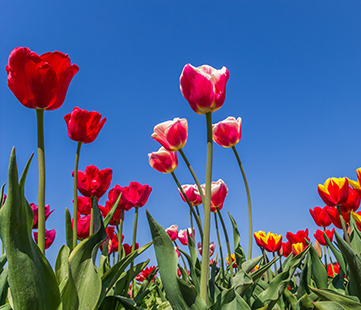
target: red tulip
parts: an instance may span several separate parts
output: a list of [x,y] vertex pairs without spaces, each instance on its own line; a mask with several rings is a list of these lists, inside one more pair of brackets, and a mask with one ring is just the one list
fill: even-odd
[[[38,227],[38,206],[36,204],[32,203],[30,203],[30,206],[34,214],[33,229],[37,229]],[[50,211],[50,207],[49,205],[45,205],[45,222],[54,210]]]
[[221,146],[226,147],[232,147],[240,141],[241,137],[241,131],[242,119],[238,116],[237,120],[233,117],[227,117],[226,119],[216,124],[213,124],[212,127],[213,140]]
[[[210,258],[214,253],[215,249],[215,243],[214,241],[210,243],[209,246],[209,254]],[[202,246],[201,242],[198,242],[197,247],[200,254],[201,256],[202,254]]]
[[[91,212],[91,198],[89,197],[77,196],[78,206],[78,208],[77,209],[80,214],[85,215],[89,215]],[[74,204],[74,199],[72,201]]]
[[[55,230],[51,230],[49,231],[45,229],[45,249],[48,249],[53,243],[56,235],[56,231]],[[38,232],[36,232],[34,231],[33,233],[35,241],[38,243]]]
[[166,149],[173,152],[178,151],[183,148],[187,141],[188,133],[188,123],[185,118],[181,119],[177,118],[174,118],[173,121],[167,121],[159,124],[154,127],[154,132],[151,137],[158,142]]
[[254,233],[254,237],[256,242],[259,247],[264,247],[264,243],[263,242],[262,237],[266,237],[266,235],[264,231],[259,231]]
[[[123,245],[125,256],[129,255],[132,251],[132,245],[126,244],[127,243],[123,244]],[[139,245],[137,242],[135,245],[135,249],[136,251],[139,247]]]
[[[236,257],[235,259],[235,254],[231,254],[231,258],[233,263],[232,266],[233,268],[237,268]],[[229,254],[227,254],[226,260],[229,266],[230,263],[229,258]]]
[[[342,229],[342,226],[339,214],[337,208],[336,208],[331,207],[327,209],[328,214],[332,222],[337,228]],[[346,223],[349,223],[350,221],[350,217],[349,213],[345,212],[342,212],[342,210],[341,210],[342,216]]]
[[[315,234],[314,235],[315,239],[322,245],[325,246],[327,245],[327,241],[326,243],[323,233],[323,231],[319,229],[317,229]],[[331,229],[333,230],[329,230],[327,229],[324,231],[328,238],[331,242],[333,241],[334,231],[335,233],[335,228]]]
[[162,173],[169,173],[173,172],[176,168],[178,164],[178,161],[176,152],[172,152],[168,151],[163,147],[161,147],[157,152],[153,152],[149,154],[148,153],[149,161],[150,165],[156,170]]
[[[90,231],[90,223],[91,215],[87,215],[82,217],[80,217],[80,213],[78,211],[77,216],[77,235],[78,239],[87,239],[85,238],[89,237]],[[72,221],[72,227],[73,225],[73,219]]]
[[209,112],[214,112],[221,108],[225,100],[226,84],[229,77],[229,70],[223,66],[221,70],[217,70],[208,65],[204,65],[199,67],[194,67],[188,63],[183,69],[180,78],[180,88],[184,97],[189,103],[192,109],[198,114],[205,114]]
[[[99,170],[95,165],[91,165],[86,167],[84,173],[78,169],[78,189],[83,196],[90,197],[95,197],[99,198],[103,196],[109,187],[112,177],[112,169],[108,168],[101,170]],[[74,170],[72,175],[74,176]]]
[[349,186],[347,178],[328,178],[323,185],[321,184],[318,185],[318,192],[321,198],[328,206],[332,207],[344,204],[347,200],[349,191]]
[[[136,280],[139,282],[143,282],[150,274],[156,267],[154,266],[150,266],[152,267],[147,267],[140,272],[142,273],[140,273],[136,276]],[[153,279],[151,279],[152,281],[155,277],[154,275]]]
[[142,207],[147,201],[152,189],[149,185],[141,185],[140,183],[136,182],[130,182],[129,186],[127,187],[122,191],[127,200],[134,206],[137,207]]
[[[101,250],[103,250],[103,245],[104,247],[107,241],[108,243],[108,251],[109,255],[113,253],[118,252],[118,237],[115,233],[114,230],[115,230],[114,226],[108,226],[106,229],[107,237],[106,239],[100,247]],[[124,235],[122,235],[122,240],[121,240],[123,243]]]
[[328,264],[327,267],[327,272],[328,276],[333,277],[334,277],[334,276],[339,274],[340,266],[338,262],[335,264],[333,264],[333,271],[332,268],[331,264]]
[[264,246],[263,246],[266,251],[271,252],[278,252],[282,245],[282,235],[279,235],[268,232],[266,236],[261,236],[262,241]]
[[[292,252],[292,243],[291,245],[290,241],[288,241],[285,243],[282,242],[282,245],[279,252],[282,252],[282,254],[284,257],[288,257]],[[281,256],[281,253],[280,254]]]
[[90,143],[94,141],[98,135],[104,124],[106,120],[106,118],[101,119],[101,114],[95,111],[89,112],[78,107],[75,107],[72,112],[65,115],[64,118],[66,122],[68,130],[68,134],[71,139],[78,142],[85,143]]
[[349,191],[348,198],[346,202],[340,205],[341,210],[344,212],[349,212],[353,211],[355,212],[359,207],[360,206],[361,194],[360,194],[355,190],[353,188],[349,187]]
[[177,240],[178,236],[178,227],[177,225],[173,225],[169,227],[165,229],[165,230],[169,236],[171,240],[172,241],[173,241]]
[[181,230],[179,231],[178,236],[179,241],[184,245],[188,245],[188,237],[187,230],[191,238],[193,238],[193,234],[195,234],[195,230],[193,227],[193,233],[192,235],[192,230],[191,228],[187,228],[189,229]]
[[[220,211],[223,207],[223,204],[226,197],[228,193],[228,189],[226,185],[223,180],[220,179],[216,182],[212,182],[211,185],[211,212],[216,213],[217,211],[217,206]],[[205,189],[206,185],[202,184],[201,186],[205,194]]]
[[[201,204],[202,202],[202,201],[197,185],[190,185],[186,184],[188,185],[182,185],[182,188],[186,196],[193,206],[197,206]],[[183,201],[186,202],[186,200],[179,189],[178,189],[180,194]]]
[[64,102],[68,87],[74,75],[78,72],[79,68],[76,64],[71,65],[69,56],[58,51],[45,53],[40,56],[34,52],[31,52],[29,48],[21,47],[16,47],[10,54],[8,64],[6,67],[8,84],[9,88],[23,105],[29,108],[35,109],[54,110],[60,107]]
[[305,231],[301,230],[294,234],[290,232],[287,232],[286,237],[290,242],[291,244],[302,243],[304,248],[308,247],[307,246],[307,244],[305,240],[306,238],[309,242],[310,240],[310,238],[308,238],[308,227]]
[[319,207],[315,207],[314,210],[310,209],[309,208],[310,213],[314,220],[317,226],[323,227],[327,227],[331,224],[331,220],[329,216],[327,210],[331,207],[326,206],[323,208]]

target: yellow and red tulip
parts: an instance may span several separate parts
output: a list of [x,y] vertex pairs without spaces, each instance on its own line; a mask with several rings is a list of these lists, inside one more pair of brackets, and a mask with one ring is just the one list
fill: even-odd
[[301,243],[298,243],[292,244],[292,250],[293,256],[295,256],[302,252],[304,249],[303,243],[299,242]]
[[266,235],[264,231],[259,231],[254,233],[254,237],[256,242],[259,247],[264,247],[264,244],[262,240],[262,237],[266,237]]
[[261,238],[263,245],[264,249],[269,252],[274,252],[279,251],[282,245],[282,235],[279,235],[268,232],[266,236],[265,237],[261,236]]
[[325,203],[327,205],[331,207],[338,206],[342,204],[346,203],[348,197],[349,191],[349,184],[346,178],[334,178],[334,177],[326,180],[325,184],[318,184],[318,192],[321,198]]

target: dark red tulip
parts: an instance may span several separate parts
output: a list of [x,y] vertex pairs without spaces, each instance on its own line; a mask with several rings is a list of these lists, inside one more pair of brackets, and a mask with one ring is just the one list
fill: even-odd
[[[55,230],[51,230],[49,231],[45,229],[45,249],[48,249],[53,243],[56,235],[56,231]],[[33,233],[35,241],[38,243],[38,232],[36,232],[34,231]]]
[[[30,203],[30,206],[33,211],[34,214],[33,229],[37,229],[38,227],[38,206],[36,204],[32,203]],[[51,210],[50,212],[50,207],[49,205],[45,205],[45,222],[54,210]]]

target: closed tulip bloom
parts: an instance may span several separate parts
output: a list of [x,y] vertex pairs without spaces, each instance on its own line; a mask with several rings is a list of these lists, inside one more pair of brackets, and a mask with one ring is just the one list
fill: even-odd
[[[331,207],[327,209],[328,214],[332,222],[337,228],[342,229],[342,226],[339,214],[337,208],[336,208]],[[341,212],[342,216],[346,223],[350,223],[350,214],[347,212],[342,212],[342,209]]]
[[334,231],[335,233],[335,228],[334,228],[331,230],[325,229],[327,230],[323,231],[319,229],[317,229],[315,234],[314,235],[315,238],[321,245],[326,246],[327,244],[324,237],[323,233],[324,231],[330,241],[332,242],[333,241]]
[[165,229],[165,230],[169,236],[171,240],[172,241],[173,241],[177,240],[178,236],[178,227],[177,225],[173,225],[169,227]]
[[282,242],[282,246],[280,250],[280,251],[284,257],[288,257],[292,252],[292,243],[291,245],[290,241],[288,241],[285,243]]
[[328,178],[323,185],[321,184],[318,185],[318,192],[321,198],[325,203],[327,205],[331,207],[337,206],[342,204],[346,202],[348,197],[349,190],[349,186],[347,178]]
[[[124,243],[123,246],[124,252],[126,257],[128,255],[132,252],[132,245],[130,245],[126,243]],[[139,243],[136,243],[135,245],[135,249],[136,251],[139,247]]]
[[[210,258],[214,253],[215,249],[215,243],[214,241],[210,243],[209,246],[209,254]],[[200,254],[201,256],[202,254],[202,246],[201,242],[198,242],[197,247]]]
[[154,140],[158,141],[163,147],[169,151],[175,152],[178,151],[184,147],[187,141],[188,133],[188,123],[186,119],[174,118],[173,121],[167,121],[159,124],[154,127],[154,132],[151,136]]
[[311,215],[315,222],[317,226],[323,227],[327,227],[331,224],[331,220],[329,216],[327,211],[329,207],[327,206],[323,207],[325,208],[317,207],[316,207],[312,210],[313,209],[309,209]]
[[307,247],[307,243],[306,243],[305,239],[309,241],[310,241],[310,238],[308,236],[308,228],[305,230],[299,230],[296,234],[290,233],[292,232],[287,232],[286,237],[290,242],[291,244],[302,243],[303,243],[304,248]]
[[193,233],[192,235],[192,230],[191,228],[187,228],[189,229],[181,230],[179,231],[178,236],[179,241],[184,245],[188,245],[188,237],[187,230],[191,238],[193,238],[193,234],[195,234],[195,230],[193,228]]
[[[30,206],[34,214],[33,229],[38,229],[38,206],[36,204],[32,203],[30,203]],[[47,220],[50,215],[51,215],[54,210],[51,210],[50,212],[50,207],[49,205],[45,205],[45,221]]]
[[[80,214],[85,215],[89,215],[91,212],[91,198],[89,197],[77,196],[78,203],[78,207],[77,209]],[[74,200],[71,201],[74,203]]]
[[[222,179],[220,179],[216,182],[212,182],[211,185],[211,204],[210,211],[214,213],[218,212],[217,211],[217,206],[220,211],[223,207],[224,201],[228,193],[228,189],[226,185]],[[206,185],[202,184],[201,186],[203,190],[204,194]]]
[[138,182],[130,182],[129,186],[124,188],[123,193],[123,194],[130,203],[135,207],[140,207],[144,206],[147,201],[152,190],[152,188],[148,185],[142,185]]
[[266,235],[264,231],[259,231],[254,233],[254,237],[256,242],[259,247],[264,247],[264,243],[263,242],[262,237],[266,237]]
[[[86,167],[84,172],[78,170],[78,182],[77,186],[81,194],[87,197],[95,197],[99,198],[103,196],[109,187],[111,182],[112,176],[112,169],[108,168],[101,170],[99,170],[95,165],[91,165]],[[73,175],[74,177],[74,170]]]
[[78,65],[72,64],[68,55],[57,51],[45,53],[40,56],[26,47],[16,47],[10,54],[8,64],[6,68],[8,76],[7,80],[9,87],[21,104],[28,108],[48,110],[54,110],[60,107],[64,102],[68,87],[73,77],[79,70]]
[[66,122],[68,131],[68,135],[72,140],[83,143],[90,143],[94,141],[98,135],[103,126],[106,121],[106,117],[101,120],[101,114],[95,111],[89,112],[78,107],[75,107],[72,112],[65,115],[64,118]]
[[268,232],[266,236],[261,238],[264,245],[264,249],[269,252],[278,252],[282,245],[282,235],[279,235]]
[[340,205],[341,210],[344,212],[349,212],[353,211],[355,212],[359,207],[360,206],[361,194],[357,192],[357,191],[350,187],[349,186],[349,191],[348,198],[346,202]]
[[[90,223],[91,215],[87,215],[82,217],[80,217],[80,213],[78,211],[77,216],[77,238],[81,240],[82,239],[86,239],[88,236],[89,238],[90,230]],[[72,227],[73,225],[73,219],[72,221]]]
[[209,112],[214,112],[221,108],[225,100],[226,86],[229,76],[229,72],[227,68],[223,67],[219,71],[208,65],[204,65],[199,67],[195,67],[187,63],[183,69],[180,78],[180,89],[184,97],[189,103],[192,109],[198,114],[205,114]]
[[[197,206],[201,204],[202,202],[202,200],[200,194],[198,190],[197,185],[193,185],[185,184],[187,185],[182,185],[182,188],[189,201],[191,202],[192,206]],[[186,202],[186,200],[183,196],[180,190],[178,189],[179,192],[183,201]]]
[[[45,229],[45,249],[48,249],[53,243],[56,235],[56,231],[54,230],[49,230],[49,231]],[[34,238],[36,242],[37,244],[38,242],[38,232],[33,232]]]
[[156,170],[162,173],[170,173],[174,171],[177,167],[178,164],[177,153],[168,151],[163,147],[161,147],[157,152],[153,152],[149,154],[148,153],[149,161],[150,165]]
[[236,120],[234,117],[227,117],[226,119],[216,124],[212,124],[212,130],[213,138],[214,142],[221,146],[229,148],[234,146],[240,141],[241,137],[241,130],[242,120],[239,116]]
[[[232,267],[233,265],[233,268],[237,268],[236,257],[235,259],[235,254],[231,254],[231,258],[233,263]],[[230,263],[229,258],[229,254],[227,254],[226,260],[229,266]]]
[[302,242],[298,243],[292,244],[292,250],[293,256],[295,256],[302,252],[304,249],[305,248]]

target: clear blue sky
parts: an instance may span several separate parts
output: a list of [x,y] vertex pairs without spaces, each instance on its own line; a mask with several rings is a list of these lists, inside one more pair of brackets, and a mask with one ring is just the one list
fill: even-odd
[[[65,241],[64,224],[64,207],[72,208],[72,171],[74,166],[76,143],[68,138],[63,116],[77,106],[102,113],[107,121],[95,142],[81,147],[80,170],[91,164],[113,170],[112,188],[116,183],[126,187],[131,180],[150,185],[154,188],[148,203],[140,212],[138,239],[142,245],[151,239],[145,214],[146,208],[164,228],[176,223],[182,229],[189,226],[188,207],[181,199],[170,175],[163,175],[149,167],[147,154],[158,149],[160,145],[150,138],[155,124],[178,117],[187,118],[189,123],[189,139],[184,149],[200,180],[204,182],[206,151],[205,118],[193,112],[179,91],[179,76],[186,62],[196,66],[207,64],[219,69],[224,65],[230,72],[225,103],[221,109],[213,114],[214,123],[231,116],[243,117],[242,140],[237,146],[250,184],[254,214],[254,229],[284,234],[308,227],[312,236],[317,228],[307,209],[323,205],[317,193],[317,185],[332,176],[356,178],[355,169],[361,166],[359,135],[361,108],[361,3],[357,1],[254,1],[44,1],[2,1],[0,5],[1,19],[0,63],[3,68],[0,81],[0,183],[6,182],[8,161],[12,146],[16,147],[19,169],[22,170],[30,154],[36,151],[36,126],[35,111],[22,106],[7,87],[5,66],[12,48],[26,46],[39,54],[56,50],[67,53],[80,70],[72,80],[64,105],[57,110],[45,113],[46,181],[46,202],[54,210],[45,227],[58,230],[55,242],[46,254],[53,263],[58,250]],[[247,205],[243,182],[232,151],[215,145],[213,180],[223,179],[230,190],[223,210],[229,210],[238,223],[245,252],[248,245]],[[37,160],[35,156],[26,185],[26,196],[29,202],[37,202]],[[181,158],[176,173],[182,183],[194,183]],[[126,215],[125,241],[131,243],[133,211]],[[151,264],[156,264],[152,248],[142,256],[153,258]],[[105,204],[105,195],[99,204]]]

